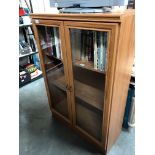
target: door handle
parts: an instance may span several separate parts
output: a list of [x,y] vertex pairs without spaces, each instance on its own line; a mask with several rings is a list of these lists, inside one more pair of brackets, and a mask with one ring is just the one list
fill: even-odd
[[68,90],[68,84],[66,84],[66,90]]
[[70,91],[71,92],[72,91],[72,87],[67,84],[66,86],[66,90]]

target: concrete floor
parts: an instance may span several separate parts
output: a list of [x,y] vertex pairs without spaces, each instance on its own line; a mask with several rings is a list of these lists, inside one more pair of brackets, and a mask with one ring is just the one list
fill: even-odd
[[[63,124],[52,118],[51,115],[45,90],[44,80],[42,78],[27,85],[19,89],[19,102],[20,109],[19,114],[20,122],[20,132],[19,136],[20,136],[19,154],[22,155],[100,155],[102,154],[86,141],[82,139],[70,129]],[[112,148],[108,155],[135,155],[135,140],[134,142],[135,134],[135,129],[133,128],[128,131],[122,131],[120,136],[116,143]]]

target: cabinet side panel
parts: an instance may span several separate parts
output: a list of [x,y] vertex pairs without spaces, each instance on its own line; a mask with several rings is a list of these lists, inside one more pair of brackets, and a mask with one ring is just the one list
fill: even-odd
[[119,39],[118,44],[117,54],[116,63],[116,68],[114,74],[114,83],[113,87],[112,104],[110,118],[109,130],[108,137],[107,151],[109,151],[112,145],[114,144],[118,137],[121,131],[123,118],[126,102],[127,94],[130,80],[132,68],[134,57],[134,17],[133,15],[131,16],[126,16],[120,26],[120,32],[118,38]]

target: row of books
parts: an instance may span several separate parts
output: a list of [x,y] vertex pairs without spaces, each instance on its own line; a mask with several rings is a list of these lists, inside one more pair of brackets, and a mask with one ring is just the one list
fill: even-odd
[[103,32],[86,30],[72,30],[71,32],[71,36],[72,52],[74,59],[83,61],[88,62],[86,61],[93,62],[94,66],[94,69],[97,69],[101,71],[104,71],[106,66],[107,52],[107,32]]
[[106,66],[107,56],[107,32],[94,32],[94,69],[98,69],[102,71],[104,71]]
[[41,43],[42,50],[47,49],[46,52],[47,50],[48,54],[57,58],[61,59],[62,57],[61,53],[60,48],[59,33],[58,28],[52,27],[54,28],[44,27],[39,27],[39,32]]

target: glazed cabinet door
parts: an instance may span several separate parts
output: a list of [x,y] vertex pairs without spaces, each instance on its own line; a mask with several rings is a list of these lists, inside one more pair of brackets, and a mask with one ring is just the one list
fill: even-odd
[[114,46],[110,43],[114,40],[115,34],[115,29],[116,25],[102,24],[91,23],[85,22],[65,22],[65,32],[67,43],[66,41],[66,46],[68,50],[67,53],[67,58],[71,65],[69,66],[70,82],[72,89],[72,100],[73,122],[74,126],[81,132],[86,135],[94,141],[99,144],[104,140],[106,140],[102,138],[106,135],[103,128],[107,122],[107,114],[106,110],[109,108],[105,106],[108,102],[108,99],[106,93],[108,90],[108,82],[107,78],[109,79],[110,72],[109,68],[112,57],[111,58],[110,51],[112,54]]
[[33,26],[37,40],[39,51],[42,67],[43,72],[47,91],[50,105],[50,107],[53,113],[56,114],[61,117],[67,121],[71,123],[70,104],[69,97],[68,76],[67,68],[66,55],[64,48],[64,30],[62,24],[63,23],[58,21],[44,20],[33,20]]

